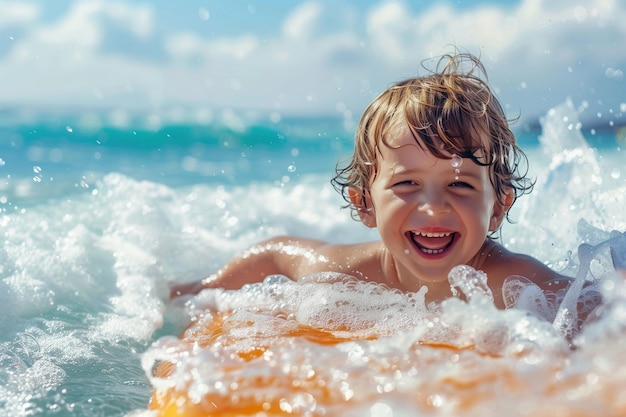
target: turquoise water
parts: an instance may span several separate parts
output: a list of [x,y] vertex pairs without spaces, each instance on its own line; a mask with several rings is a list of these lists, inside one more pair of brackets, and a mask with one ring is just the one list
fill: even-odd
[[[123,127],[85,121],[77,116],[39,116],[13,124],[5,117],[0,128],[0,218],[2,242],[0,256],[0,414],[13,417],[34,415],[119,416],[145,408],[152,388],[141,364],[141,357],[159,337],[178,334],[184,323],[166,301],[167,282],[186,281],[204,276],[251,243],[276,234],[291,233],[340,242],[374,239],[376,233],[351,220],[329,181],[336,162],[351,152],[354,124],[340,119],[289,119],[278,122],[251,120],[239,125],[178,125],[149,128],[132,121]],[[514,249],[527,252],[558,268],[576,272],[572,254],[583,240],[579,223],[582,217],[593,225],[596,235],[626,228],[623,212],[625,159],[618,128],[596,131],[571,129],[565,124],[562,131],[519,129],[520,142],[527,151],[538,182],[536,193],[521,200],[515,210],[516,224],[504,227],[503,242]]]
[[[36,198],[46,192],[43,188],[62,188],[74,179],[78,187],[107,172],[118,172],[139,180],[157,181],[169,185],[180,185],[206,182],[230,184],[245,183],[255,180],[282,181],[285,176],[294,177],[293,166],[297,169],[297,175],[315,172],[322,173],[331,171],[339,155],[346,155],[351,149],[352,131],[343,126],[342,120],[329,118],[294,119],[277,123],[267,122],[239,127],[221,125],[217,123],[208,125],[175,125],[149,129],[140,125],[136,127],[102,127],[84,126],[70,118],[66,118],[11,125],[0,126],[0,144],[3,154],[6,193],[16,197],[22,197],[18,184],[20,179],[38,177],[39,189],[28,197]],[[26,184],[34,188],[38,184]]]

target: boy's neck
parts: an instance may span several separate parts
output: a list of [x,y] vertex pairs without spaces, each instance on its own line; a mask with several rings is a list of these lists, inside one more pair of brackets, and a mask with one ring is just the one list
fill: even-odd
[[417,292],[423,287],[427,287],[428,291],[426,295],[426,303],[435,302],[441,301],[452,296],[449,283],[447,279],[437,282],[430,282],[423,280],[403,269],[402,266],[398,265],[394,258],[388,250],[382,245],[383,254],[381,263],[383,273],[386,278],[386,284],[391,287],[406,292]]
[[[417,292],[424,286],[428,288],[426,299],[427,304],[433,302],[440,302],[453,296],[450,288],[450,284],[447,279],[436,282],[430,282],[422,279],[404,270],[395,260],[389,251],[383,246],[382,250],[383,252],[381,263],[383,273],[386,278],[386,284],[391,287],[406,292]],[[466,263],[477,270],[485,270],[488,261],[494,250],[502,250],[502,246],[491,238],[486,236],[485,241],[475,256]]]

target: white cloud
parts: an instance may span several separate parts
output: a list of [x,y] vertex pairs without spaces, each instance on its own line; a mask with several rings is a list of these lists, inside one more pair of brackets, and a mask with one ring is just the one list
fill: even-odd
[[22,26],[36,21],[40,14],[40,10],[36,5],[28,3],[16,2],[0,1],[0,29],[5,28],[10,28]]
[[96,1],[77,1],[66,15],[57,22],[50,25],[42,25],[41,29],[35,30],[31,39],[33,49],[43,47],[47,45],[61,48],[82,47],[93,48],[99,46],[106,35],[107,26],[102,20],[106,18],[117,24],[119,28],[123,28],[136,36],[145,38],[153,32],[154,25],[152,11],[147,5],[133,6],[123,3],[116,2]]
[[407,52],[411,50],[411,46],[419,41],[418,31],[420,26],[410,15],[406,9],[402,4],[394,2],[385,3],[371,11],[367,19],[367,28],[369,37],[372,44],[389,60],[404,60],[407,56]]
[[211,43],[211,54],[217,57],[230,56],[241,60],[249,57],[252,52],[256,50],[259,45],[257,37],[250,35],[245,35],[235,38],[221,39]]
[[195,56],[204,55],[206,51],[205,43],[201,37],[193,33],[187,32],[177,33],[166,38],[164,46],[167,53],[176,59],[189,59]]
[[586,100],[606,109],[615,109],[621,99],[615,91],[625,91],[621,75],[626,64],[626,54],[622,45],[626,35],[626,16],[623,4],[610,0],[584,1],[573,4],[569,1],[525,0],[513,7],[480,6],[461,12],[448,5],[436,5],[413,17],[403,3],[385,3],[371,11],[368,20],[368,28],[377,53],[388,61],[389,73],[405,71],[407,61],[418,62],[414,57],[424,58],[450,51],[450,44],[481,54],[489,71],[490,79],[513,114],[520,112],[524,116],[535,117],[543,114],[548,107],[558,104],[568,96],[576,96],[577,101]]
[[283,24],[283,32],[285,37],[298,39],[303,38],[307,38],[313,34],[318,19],[322,12],[322,8],[319,3],[311,2],[307,2],[297,7],[292,13],[288,15]]
[[[480,6],[460,11],[451,6],[437,5],[413,13],[402,2],[386,1],[371,9],[360,22],[354,22],[355,10],[324,8],[316,2],[303,3],[284,18],[282,26],[275,33],[259,35],[246,26],[240,34],[229,36],[185,31],[161,33],[157,21],[159,11],[149,4],[99,0],[77,2],[60,19],[28,29],[0,60],[0,79],[9,81],[0,93],[0,104],[63,102],[79,106],[132,106],[152,108],[163,106],[250,108],[283,112],[335,112],[337,108],[356,117],[369,101],[392,82],[417,74],[421,60],[450,50],[449,43],[482,55],[501,98],[514,114],[536,116],[570,96],[618,109],[623,97],[626,62],[623,41],[626,37],[626,11],[623,2],[607,0],[582,0],[573,5],[570,1],[527,0],[510,7]],[[135,38],[163,54],[159,59],[145,59],[125,50],[121,43],[112,48],[109,42],[122,31],[122,39]],[[16,3],[11,3],[14,16],[23,13],[22,22],[31,23],[40,18],[36,7],[18,13]],[[329,30],[326,25],[330,18],[337,23]]]
[[149,74],[160,70],[134,61],[124,54],[104,53],[99,49],[108,36],[123,27],[133,36],[144,38],[151,34],[154,26],[151,9],[147,6],[133,6],[119,2],[91,1],[81,1],[73,4],[66,14],[56,21],[40,24],[17,39],[0,63],[0,78],[9,81],[0,95],[0,104],[56,103],[67,106],[74,104],[78,106],[96,104],[104,97],[127,96],[134,81],[149,79]]

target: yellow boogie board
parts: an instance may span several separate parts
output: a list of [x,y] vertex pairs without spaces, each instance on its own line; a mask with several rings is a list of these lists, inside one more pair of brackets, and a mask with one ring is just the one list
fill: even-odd
[[[266,337],[256,336],[242,344],[238,334],[241,325],[252,329],[256,324],[252,320],[231,322],[232,315],[214,315],[211,320],[204,320],[189,327],[179,340],[188,350],[180,355],[178,362],[164,361],[155,366],[155,375],[163,380],[176,379],[176,383],[162,389],[154,388],[149,408],[159,417],[254,416],[316,415],[347,416],[348,411],[361,409],[365,413],[390,398],[389,408],[396,402],[415,413],[434,412],[443,407],[451,408],[458,413],[466,412],[481,404],[488,404],[498,392],[529,389],[531,382],[518,375],[514,365],[517,359],[504,359],[506,366],[499,362],[502,358],[476,353],[472,346],[462,348],[442,345],[417,343],[410,350],[389,354],[390,346],[379,358],[376,354],[375,338],[360,339],[357,334],[352,338],[329,331],[298,324]],[[564,362],[560,361],[544,371],[552,379]],[[216,362],[205,368],[206,360]],[[177,347],[179,353],[186,350]]]
[[[265,390],[268,386],[275,388],[277,392],[282,389],[293,394],[315,392],[319,399],[327,400],[333,397],[322,380],[317,380],[314,375],[302,379],[294,374],[284,373],[278,376],[269,375],[245,380],[232,380],[229,389],[230,396],[210,391],[198,402],[189,399],[186,389],[171,388],[164,391],[154,389],[149,408],[156,411],[158,416],[165,417],[235,416],[263,414],[272,416],[293,415],[293,407],[287,406],[283,398],[277,397],[273,398],[256,396],[254,391]],[[313,328],[306,325],[299,324],[295,326],[288,326],[278,338],[275,332],[266,338],[260,337],[252,344],[245,343],[243,349],[228,353],[236,356],[239,362],[240,369],[230,369],[233,374],[244,369],[251,361],[262,361],[263,356],[271,351],[271,343],[280,339],[282,344],[289,339],[300,339],[314,345],[326,346],[357,339],[337,336],[332,332]],[[181,336],[181,342],[195,348],[207,348],[214,344],[225,346],[232,346],[238,342],[237,337],[230,332],[234,328],[229,315],[215,315],[210,319],[191,325]],[[155,369],[155,376],[166,379],[171,377],[176,365],[171,362],[160,362]],[[255,325],[251,320],[240,324],[251,327]]]
[[[497,310],[494,306],[468,303],[458,299],[446,300],[435,313],[425,314],[410,296],[373,287],[361,288],[362,284],[350,284],[351,290],[338,294],[319,286],[310,287],[291,285],[266,287],[263,292],[249,294],[237,303],[226,302],[227,308],[198,308],[202,312],[180,337],[161,338],[142,358],[153,387],[149,409],[158,417],[233,416],[331,416],[335,417],[421,415],[448,417],[453,416],[614,417],[626,415],[626,366],[623,362],[626,333],[605,340],[591,333],[585,346],[572,350],[550,324],[518,310]],[[610,332],[619,331],[612,325]]]

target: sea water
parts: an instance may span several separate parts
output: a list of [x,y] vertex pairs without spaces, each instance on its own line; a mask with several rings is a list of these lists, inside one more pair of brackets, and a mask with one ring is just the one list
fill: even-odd
[[[296,284],[279,276],[238,291],[208,290],[188,299],[168,302],[168,283],[194,280],[215,270],[237,252],[262,239],[279,234],[294,234],[341,243],[375,239],[377,233],[352,220],[329,182],[336,161],[350,154],[354,124],[328,118],[274,121],[244,117],[239,123],[182,124],[158,126],[132,121],[122,127],[101,115],[4,117],[0,131],[0,383],[0,416],[98,416],[153,415],[147,409],[152,390],[183,385],[196,403],[209,394],[226,402],[278,402],[281,412],[299,415],[370,416],[483,416],[518,415],[616,416],[625,414],[626,288],[622,277],[614,273],[614,263],[626,258],[620,232],[626,230],[624,129],[593,130],[578,123],[580,109],[568,101],[544,115],[540,131],[519,129],[519,140],[529,156],[531,173],[537,180],[534,193],[518,200],[511,216],[515,223],[504,225],[501,241],[512,250],[531,254],[572,278],[580,274],[604,299],[604,306],[590,317],[580,331],[569,334],[556,321],[571,323],[572,310],[558,309],[566,294],[544,300],[530,289],[516,286],[518,308],[498,312],[484,290],[470,284],[470,296],[446,301],[436,312],[423,304],[423,293],[405,294],[328,275],[305,277]],[[203,350],[181,343],[177,337],[190,323],[207,323],[224,313],[230,329]],[[324,330],[344,342],[322,343],[290,336],[298,326]],[[164,360],[179,364],[171,379],[154,376],[154,365]],[[265,353],[243,364],[236,354],[261,346]],[[455,275],[460,285],[484,278],[462,270]],[[543,300],[551,317],[541,319]]]

